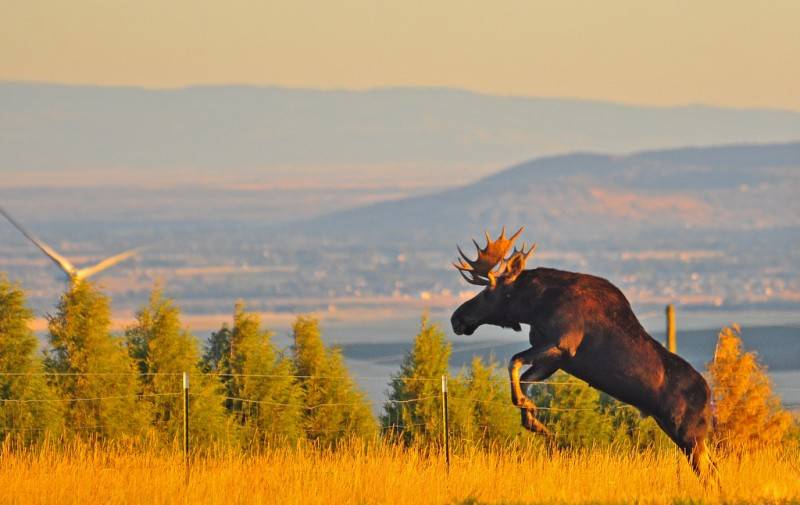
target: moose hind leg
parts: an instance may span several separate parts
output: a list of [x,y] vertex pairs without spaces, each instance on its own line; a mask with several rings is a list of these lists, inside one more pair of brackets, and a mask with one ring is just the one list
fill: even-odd
[[711,425],[711,414],[709,398],[711,394],[704,382],[694,390],[702,392],[689,397],[687,412],[678,431],[682,436],[680,445],[686,454],[690,464],[700,480],[708,488],[715,484],[719,487],[719,480],[717,470],[705,442]]
[[690,411],[684,418],[682,423],[676,426],[662,418],[656,417],[657,422],[668,436],[672,439],[685,455],[692,469],[700,481],[708,490],[715,485],[719,489],[719,479],[717,468],[712,459],[705,441],[708,434],[708,409],[704,408],[699,412]]
[[690,464],[696,475],[707,490],[716,487],[717,491],[721,488],[717,466],[712,459],[704,440],[700,440],[685,451]]
[[[520,408],[523,427],[537,433],[549,434],[548,430],[536,417],[536,407],[533,401],[525,395],[521,384],[544,380],[555,372],[561,365],[562,351],[553,345],[542,348],[533,347],[516,355],[510,360],[509,369],[512,403]],[[527,364],[531,366],[521,377],[520,369]]]

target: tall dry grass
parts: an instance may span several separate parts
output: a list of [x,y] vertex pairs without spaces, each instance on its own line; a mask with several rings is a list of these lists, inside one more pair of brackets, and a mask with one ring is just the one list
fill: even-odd
[[453,456],[449,476],[442,456],[384,444],[352,444],[335,452],[306,448],[280,448],[249,454],[230,449],[211,450],[193,457],[188,486],[184,481],[183,457],[176,451],[153,450],[123,445],[92,445],[74,442],[68,444],[46,443],[35,448],[19,449],[6,444],[0,455],[0,504],[130,504],[324,504],[350,503],[361,504],[558,503],[722,503],[800,502],[800,450],[796,447],[765,450],[719,460],[723,493],[705,492],[677,451],[640,452],[613,449],[572,452],[529,450],[467,451]]

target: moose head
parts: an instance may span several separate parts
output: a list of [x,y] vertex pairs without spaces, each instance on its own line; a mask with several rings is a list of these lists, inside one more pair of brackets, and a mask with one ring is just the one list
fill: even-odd
[[473,240],[478,252],[478,259],[472,260],[457,246],[461,258],[453,264],[465,280],[472,284],[486,287],[480,293],[460,306],[452,315],[451,320],[453,331],[458,335],[471,335],[480,325],[489,324],[510,328],[520,332],[520,323],[510,316],[509,305],[515,297],[516,281],[524,270],[526,261],[536,248],[535,243],[527,251],[524,243],[519,251],[515,246],[510,255],[506,256],[516,240],[523,231],[522,227],[508,239],[505,235],[505,226],[500,235],[494,242],[487,232],[486,237],[487,244],[483,249]]

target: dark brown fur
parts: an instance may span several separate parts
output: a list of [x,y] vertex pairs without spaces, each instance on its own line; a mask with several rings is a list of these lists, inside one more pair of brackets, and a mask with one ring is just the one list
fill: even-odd
[[[589,275],[545,268],[523,271],[512,283],[489,286],[454,312],[451,321],[455,334],[470,334],[483,323],[521,330],[521,324],[530,325],[530,348],[512,357],[509,367],[512,385],[512,402],[521,409],[524,426],[533,431],[546,432],[546,428],[535,418],[536,407],[524,394],[519,382],[544,380],[560,368],[592,386],[654,417],[661,428],[683,451],[698,474],[705,478],[713,468],[704,443],[711,425],[710,390],[704,378],[682,358],[669,352],[646,332],[634,314],[628,301],[620,290],[605,279]],[[521,377],[518,373],[522,366],[531,366]]]

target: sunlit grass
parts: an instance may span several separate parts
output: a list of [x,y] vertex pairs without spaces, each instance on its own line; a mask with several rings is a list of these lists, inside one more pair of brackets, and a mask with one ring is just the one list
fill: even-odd
[[50,443],[27,449],[13,449],[7,444],[0,455],[0,503],[31,504],[113,503],[306,504],[355,503],[359,504],[554,503],[643,503],[800,502],[800,450],[796,447],[760,451],[719,460],[723,493],[705,491],[677,452],[604,449],[570,452],[535,450],[466,451],[453,455],[449,475],[442,455],[384,444],[369,445],[355,442],[334,452],[309,448],[276,448],[248,454],[234,449],[210,450],[194,456],[187,486],[182,457],[179,451],[144,449],[122,444],[110,445],[64,444]]

